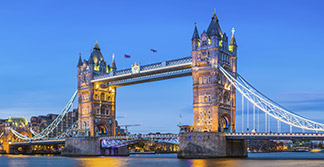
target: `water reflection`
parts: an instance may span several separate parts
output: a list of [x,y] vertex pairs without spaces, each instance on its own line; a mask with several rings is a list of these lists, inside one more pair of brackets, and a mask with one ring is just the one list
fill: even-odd
[[238,163],[236,163],[238,162],[232,159],[224,159],[220,158],[222,159],[204,159],[190,160],[191,162],[191,167],[239,167]]
[[175,154],[164,154],[156,155],[158,154],[144,155],[132,155],[128,157],[79,157],[68,157],[48,155],[38,156],[40,155],[0,155],[0,167],[4,166],[15,167],[17,166],[22,167],[41,167],[45,166],[56,167],[67,167],[71,166],[82,167],[95,167],[99,166],[110,167],[144,167],[148,166],[159,167],[260,167],[260,166],[264,167],[283,166],[288,167],[305,166],[309,167],[324,166],[324,153],[306,153],[265,153],[249,154],[249,158],[243,159],[224,158],[214,159],[177,159]]
[[127,160],[124,159],[126,158],[120,157],[91,157],[87,158],[77,158],[76,160],[80,162],[77,164],[83,167],[116,167],[127,166]]

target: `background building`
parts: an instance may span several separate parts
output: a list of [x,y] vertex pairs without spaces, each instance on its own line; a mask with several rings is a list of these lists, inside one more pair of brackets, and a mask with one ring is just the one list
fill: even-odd
[[[78,119],[78,109],[74,109],[73,111],[69,111],[64,117],[62,121],[58,124],[57,128],[54,129],[53,132],[50,133],[48,137],[51,138],[58,136],[74,124]],[[35,116],[31,117],[30,122],[30,127],[37,133],[41,132],[43,130],[55,120],[58,115],[59,114],[48,114],[45,116],[41,115],[39,116]]]

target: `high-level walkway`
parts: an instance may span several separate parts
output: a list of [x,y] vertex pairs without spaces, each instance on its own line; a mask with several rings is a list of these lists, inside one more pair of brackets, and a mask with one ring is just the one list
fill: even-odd
[[102,82],[109,83],[110,86],[122,86],[141,83],[154,81],[180,77],[185,76],[190,76],[192,73],[192,56],[173,60],[164,61],[157,63],[141,66],[136,64],[138,68],[130,68],[118,71],[113,74],[112,73],[99,75],[95,76],[91,82],[93,83],[98,82]]

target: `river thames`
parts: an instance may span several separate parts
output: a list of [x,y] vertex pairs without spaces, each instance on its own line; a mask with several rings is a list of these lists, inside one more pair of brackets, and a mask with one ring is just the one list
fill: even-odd
[[324,153],[294,152],[288,153],[250,153],[248,158],[244,159],[223,158],[217,159],[177,159],[175,154],[166,154],[154,155],[156,154],[148,155],[132,155],[128,157],[67,157],[48,155],[37,156],[33,155],[0,155],[0,166],[18,167],[41,167],[46,166],[65,167],[69,166],[82,167],[97,167],[101,166],[110,167],[143,167],[147,166],[162,167],[246,167],[258,167],[262,166],[267,167],[279,166],[290,167],[295,167],[299,166],[308,167],[313,167],[324,166]]

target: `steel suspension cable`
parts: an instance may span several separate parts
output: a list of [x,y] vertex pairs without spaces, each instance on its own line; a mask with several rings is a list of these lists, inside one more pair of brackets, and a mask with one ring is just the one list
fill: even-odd
[[244,132],[244,97],[242,93],[242,132]]
[[[270,100],[265,96],[260,93],[254,88],[251,86],[246,86],[250,84],[244,83],[243,79],[240,81],[237,80],[231,75],[220,65],[218,65],[218,67],[223,74],[240,93],[258,108],[269,115],[270,116],[276,119],[279,119],[280,121],[285,123],[302,129],[319,131],[323,132],[324,130],[324,124],[313,121],[296,114],[291,112]],[[235,74],[240,78],[242,78],[239,74]],[[256,101],[253,101],[252,97],[256,97],[255,98]]]

